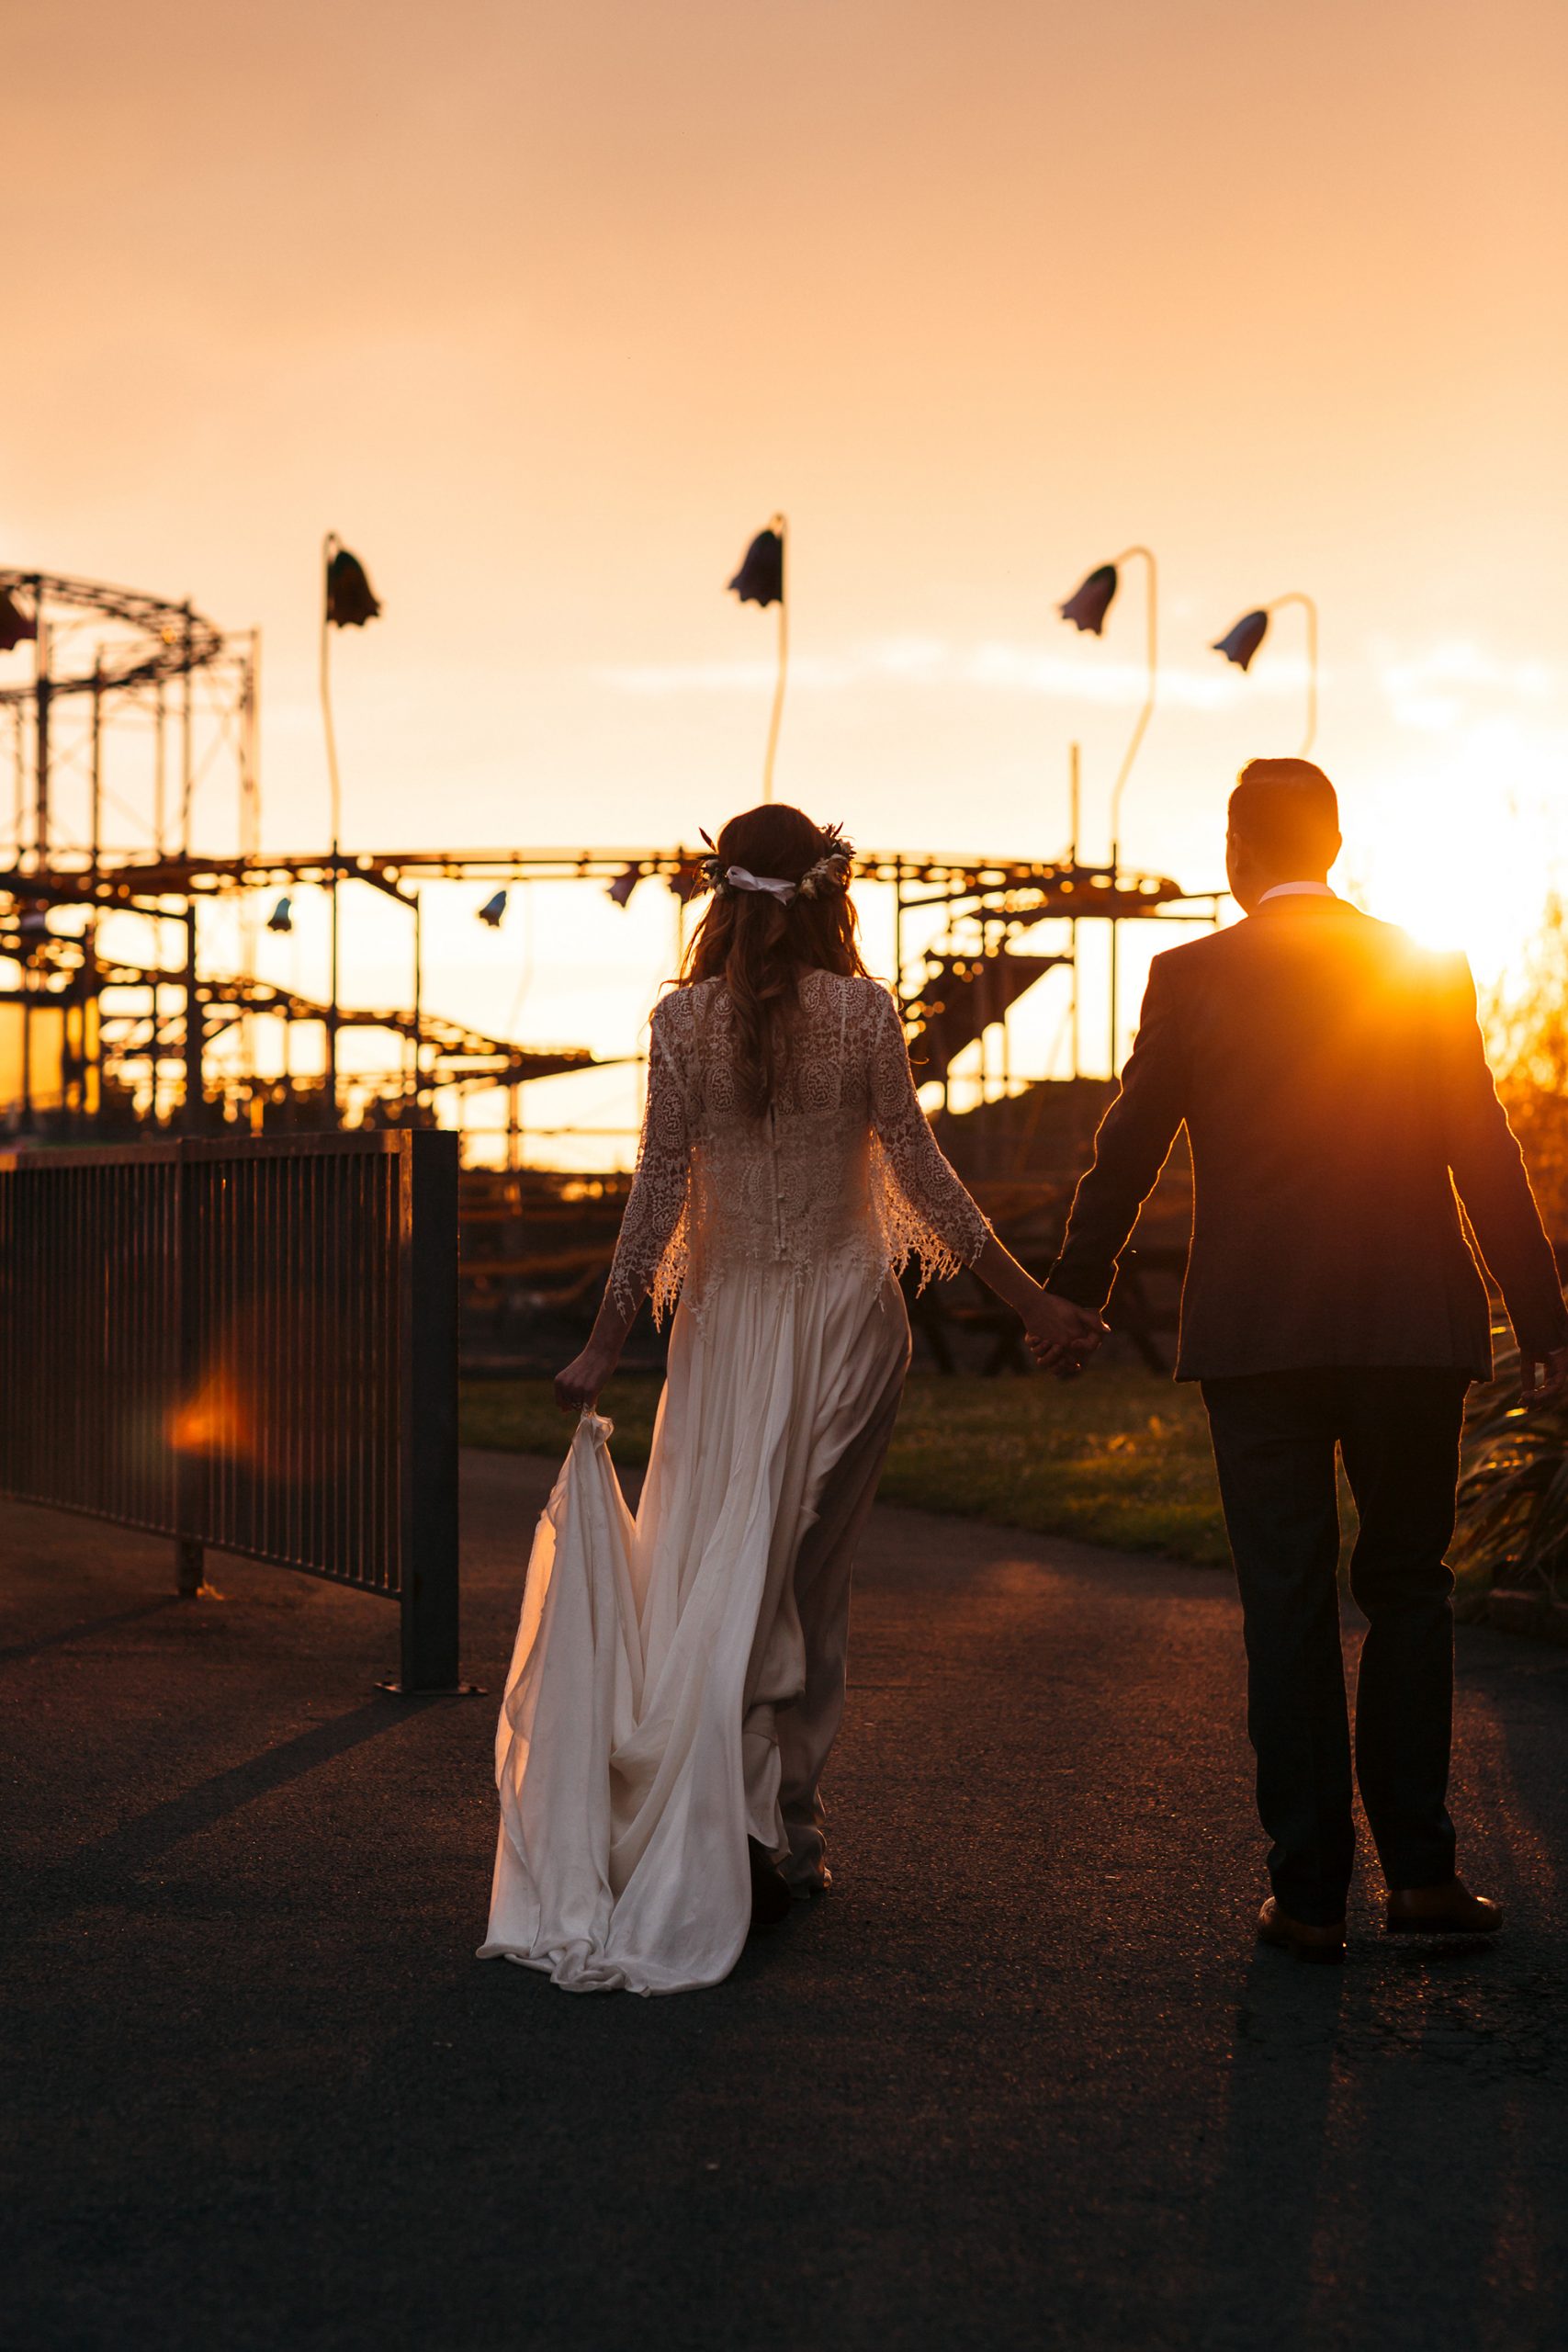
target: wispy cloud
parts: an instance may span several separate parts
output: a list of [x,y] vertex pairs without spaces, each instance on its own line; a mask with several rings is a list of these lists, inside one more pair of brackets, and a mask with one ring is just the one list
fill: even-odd
[[1541,707],[1552,703],[1563,691],[1562,673],[1543,660],[1505,660],[1474,641],[1455,639],[1402,656],[1381,648],[1377,659],[1378,680],[1396,724],[1426,732],[1445,733],[1478,717],[1478,707]]
[[[917,690],[964,690],[1034,699],[1131,708],[1143,698],[1145,678],[1141,663],[1109,651],[1000,639],[957,642],[935,637],[910,636],[863,641],[839,653],[800,653],[791,664],[791,686],[795,693],[830,695],[890,686]],[[1443,734],[1504,710],[1546,715],[1568,692],[1568,677],[1548,661],[1507,658],[1475,641],[1455,639],[1408,651],[1382,643],[1370,648],[1360,690],[1379,692],[1394,724],[1422,733]],[[1300,699],[1307,679],[1303,656],[1271,650],[1245,682],[1215,657],[1210,664],[1173,663],[1161,668],[1158,697],[1163,707],[1201,712],[1226,709],[1242,697],[1263,704]],[[774,674],[773,661],[765,658],[595,666],[585,674],[616,694],[660,698],[752,695],[767,692]],[[1341,673],[1341,686],[1355,689],[1355,670]],[[1325,695],[1336,682],[1326,670],[1320,684]]]
[[[964,645],[933,638],[911,637],[869,641],[838,655],[804,654],[791,662],[791,684],[795,691],[833,693],[881,684],[948,688],[958,686],[1038,698],[1130,707],[1143,698],[1146,673],[1139,663],[1111,656],[1098,660],[1080,652],[1049,650],[1030,643],[988,639]],[[774,673],[771,660],[598,666],[589,673],[596,681],[622,693],[655,696],[752,694],[771,684]],[[1235,695],[1235,682],[1216,661],[1213,671],[1173,665],[1161,668],[1158,685],[1162,702],[1201,710],[1222,707]],[[1282,659],[1253,683],[1252,691],[1266,695],[1300,694],[1306,672],[1299,660]]]

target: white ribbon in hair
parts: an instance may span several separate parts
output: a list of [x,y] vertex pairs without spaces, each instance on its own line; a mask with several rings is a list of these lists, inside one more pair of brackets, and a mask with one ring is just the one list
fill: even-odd
[[799,885],[795,882],[774,877],[758,876],[740,865],[733,865],[728,867],[725,879],[733,889],[771,894],[786,905],[796,896]]

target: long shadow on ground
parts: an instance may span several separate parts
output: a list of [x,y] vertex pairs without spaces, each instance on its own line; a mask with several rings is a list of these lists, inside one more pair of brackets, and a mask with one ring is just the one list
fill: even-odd
[[233,1561],[213,1568],[224,1600],[155,1607],[170,1567],[162,1548],[18,1509],[0,1514],[0,1734],[6,1778],[7,2121],[0,2151],[7,2345],[141,2352],[334,2352],[418,2344],[443,2351],[1039,2346],[1544,2347],[1561,2342],[1568,2233],[1564,1968],[1554,1935],[1568,1828],[1568,1681],[1554,1657],[1485,1633],[1462,1637],[1459,1807],[1476,1874],[1514,1913],[1501,1948],[1439,1956],[1379,1943],[1367,1887],[1342,1977],[1305,1969],[1249,1941],[1259,1885],[1235,1605],[1226,1577],[898,1511],[878,1514],[857,1597],[850,1713],[830,1788],[837,1893],[753,1945],[727,1985],[674,2001],[564,1996],[528,1972],[476,1962],[494,1830],[489,1748],[528,1532],[549,1472],[524,1460],[473,1456],[467,1465],[466,1666],[491,1696],[409,1708],[370,1692],[396,1636],[383,1604]]

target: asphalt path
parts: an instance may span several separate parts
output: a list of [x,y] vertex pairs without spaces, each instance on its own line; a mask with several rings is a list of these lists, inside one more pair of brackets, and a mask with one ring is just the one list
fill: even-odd
[[488,1697],[408,1704],[373,1691],[396,1653],[387,1604],[237,1560],[209,1564],[222,1597],[175,1602],[168,1547],[39,1510],[0,1509],[0,1765],[6,1872],[0,2335],[9,2352],[823,2352],[1020,2346],[1545,2350],[1568,2334],[1568,2071],[1562,1882],[1568,1859],[1568,1657],[1487,1630],[1461,1633],[1457,1803],[1465,1867],[1511,1914],[1500,1946],[1435,1951],[1379,1940],[1371,1871],[1358,1892],[1345,1971],[1314,1971],[1252,1942],[1262,1862],[1250,1809],[1236,1604],[1225,1576],[889,1509],[876,1515],[858,1585],[848,1722],[830,1775],[835,1893],[751,1945],[725,1986],[670,2000],[566,1996],[525,1970],[477,1962],[495,1826],[489,1749],[528,1536],[550,1465],[482,1454],[466,1460],[465,1665]]

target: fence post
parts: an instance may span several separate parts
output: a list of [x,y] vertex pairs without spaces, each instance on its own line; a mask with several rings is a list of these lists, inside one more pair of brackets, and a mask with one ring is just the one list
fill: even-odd
[[400,1689],[406,1694],[457,1690],[459,1619],[457,1432],[457,1422],[458,1142],[455,1133],[412,1129],[400,1137],[400,1380],[401,1427],[399,1514],[401,1634]]
[[[196,1187],[184,1143],[176,1145],[172,1170],[174,1265],[177,1337],[177,1388],[174,1406],[177,1414],[188,1408],[197,1391],[203,1335],[200,1327],[201,1296],[198,1272],[198,1238],[196,1227]],[[199,1595],[204,1579],[204,1553],[200,1533],[206,1512],[206,1461],[193,1446],[176,1446],[173,1455],[177,1594],[186,1600]]]

